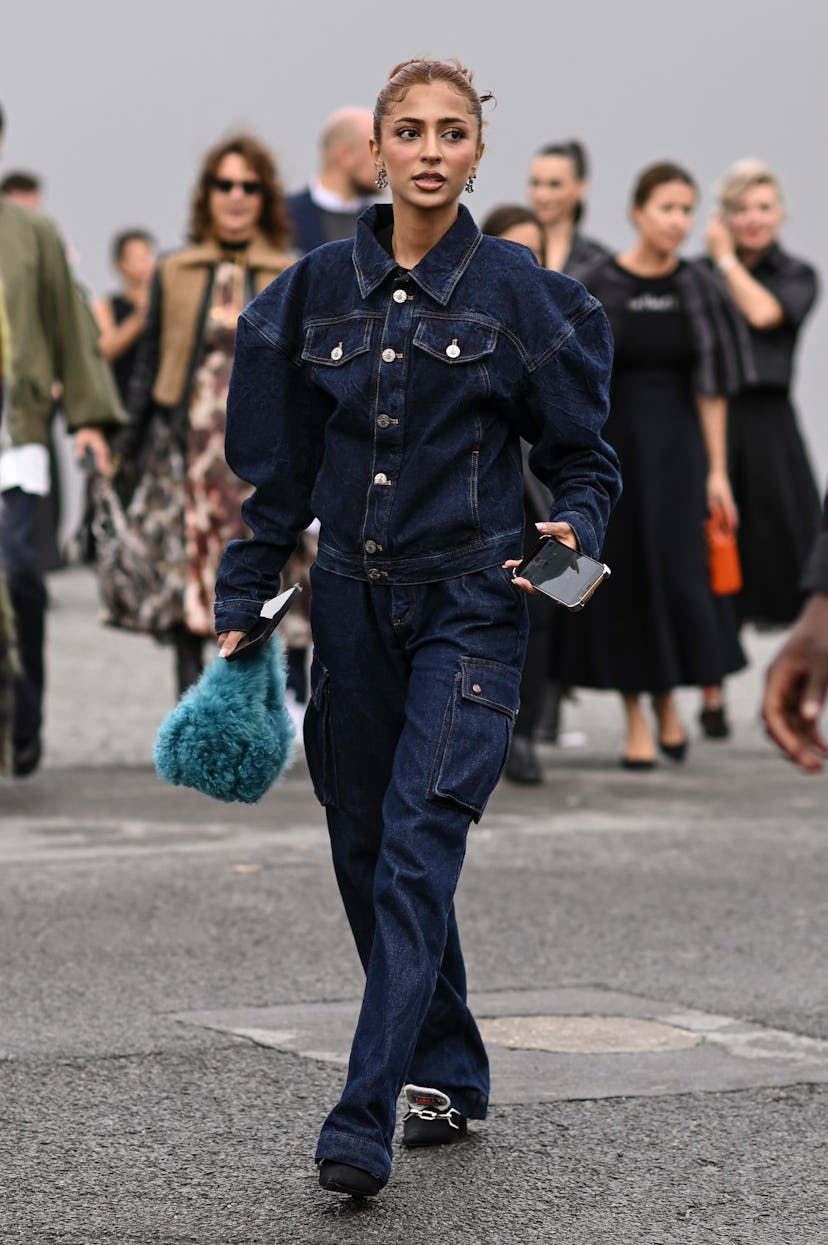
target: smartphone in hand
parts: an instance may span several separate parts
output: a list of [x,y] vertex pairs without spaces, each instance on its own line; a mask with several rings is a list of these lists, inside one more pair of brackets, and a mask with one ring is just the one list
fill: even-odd
[[293,603],[294,599],[302,590],[298,584],[265,602],[261,609],[259,617],[249,631],[242,637],[234,650],[224,659],[231,662],[249,655],[268,643],[279,622]]
[[525,579],[537,589],[565,608],[573,612],[581,610],[598,587],[611,573],[608,566],[570,547],[552,536],[542,536],[536,548],[514,569],[513,576]]

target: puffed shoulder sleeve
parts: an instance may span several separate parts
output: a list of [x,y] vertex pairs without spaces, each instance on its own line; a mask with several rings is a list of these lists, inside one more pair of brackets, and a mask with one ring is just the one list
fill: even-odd
[[682,264],[675,278],[681,292],[682,306],[689,322],[694,348],[692,379],[693,389],[696,394],[708,396],[730,396],[748,384],[756,383],[756,373],[746,323],[729,294],[720,274],[714,272],[706,259],[698,259]]
[[216,631],[247,630],[257,616],[262,602],[277,593],[281,570],[297,544],[300,534],[312,521],[311,495],[322,460],[326,411],[322,397],[307,384],[301,357],[302,326],[301,307],[292,288],[291,269],[251,303],[238,322],[234,359],[227,406],[226,457],[231,470],[254,489],[241,509],[251,533],[249,539],[232,541],[225,550],[217,577],[215,616]]
[[818,279],[815,271],[810,265],[785,255],[785,262],[773,271],[763,275],[762,282],[780,303],[783,309],[786,321],[794,329],[799,329],[815,303],[818,293]]
[[612,333],[601,303],[573,281],[565,292],[571,302],[577,289],[577,301],[564,318],[549,316],[550,338],[543,352],[528,361],[525,374],[522,436],[532,444],[528,462],[534,474],[545,483],[552,493],[550,520],[570,523],[582,551],[595,558],[599,555],[611,510],[621,493],[621,480],[617,455],[601,434],[609,411],[609,389],[613,352]]

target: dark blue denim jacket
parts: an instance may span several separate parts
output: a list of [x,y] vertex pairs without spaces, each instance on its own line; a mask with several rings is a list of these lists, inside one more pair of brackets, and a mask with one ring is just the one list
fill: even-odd
[[483,569],[520,553],[524,525],[520,436],[531,443],[530,467],[554,494],[550,518],[571,523],[583,551],[596,557],[621,483],[615,453],[600,435],[607,413],[612,350],[610,328],[600,304],[578,282],[539,267],[528,249],[481,234],[463,206],[456,223],[412,271],[401,271],[375,234],[392,222],[391,207],[378,204],[362,214],[355,241],[331,243],[313,251],[279,277],[247,307],[239,322],[227,414],[226,455],[232,470],[255,487],[243,510],[253,538],[228,545],[217,577],[216,630],[249,629],[262,601],[276,593],[280,570],[314,516],[321,522],[317,563],[332,572],[381,584],[415,584]]

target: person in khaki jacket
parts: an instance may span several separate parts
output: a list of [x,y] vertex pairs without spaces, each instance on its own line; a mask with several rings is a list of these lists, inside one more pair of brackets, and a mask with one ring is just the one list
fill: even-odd
[[[12,759],[11,737],[13,705],[13,676],[16,664],[13,639],[14,635],[12,614],[3,570],[0,564],[0,777],[11,773]],[[8,386],[11,378],[10,367],[10,341],[2,282],[0,280],[0,435],[2,431],[3,414]],[[0,524],[2,524],[2,500],[0,500]]]
[[[53,224],[34,210],[0,198],[0,277],[4,283],[11,347],[11,376],[0,460],[0,489],[4,505],[0,545],[14,617],[21,670],[15,681],[13,736],[13,771],[17,777],[33,772],[40,760],[44,679],[43,658],[46,594],[35,551],[34,518],[37,499],[49,491],[47,442],[54,381],[60,381],[64,414],[79,458],[90,450],[100,470],[108,468],[108,449],[105,431],[123,419],[109,372],[96,347],[97,332],[87,304],[72,276],[61,237]],[[3,116],[0,110],[0,142],[3,134]]]
[[137,593],[109,623],[149,633],[173,647],[178,694],[197,680],[202,670],[204,641],[213,637],[212,610],[218,561],[228,541],[246,536],[240,506],[249,490],[227,466],[224,453],[226,407],[237,319],[246,304],[294,261],[295,255],[288,251],[289,227],[284,197],[272,155],[258,139],[242,132],[220,142],[205,155],[195,183],[189,231],[191,245],[161,257],[156,271],[144,335],[139,346],[127,396],[128,422],[115,447],[122,463],[116,484],[159,573],[157,593]]

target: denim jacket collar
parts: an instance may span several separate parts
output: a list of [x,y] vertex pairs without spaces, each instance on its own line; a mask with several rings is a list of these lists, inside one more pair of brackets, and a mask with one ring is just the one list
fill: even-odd
[[[481,234],[470,213],[463,205],[459,205],[457,221],[411,272],[412,279],[429,295],[442,305],[446,305],[481,241]],[[393,208],[387,204],[377,204],[368,208],[359,218],[353,254],[353,261],[362,298],[367,298],[398,265],[377,239],[376,232],[393,222]]]

